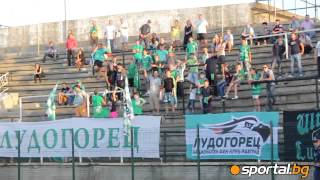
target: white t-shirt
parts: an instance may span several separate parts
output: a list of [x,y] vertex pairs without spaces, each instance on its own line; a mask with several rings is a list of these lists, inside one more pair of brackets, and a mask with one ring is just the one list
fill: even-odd
[[128,24],[125,20],[120,26],[119,30],[122,37],[123,36],[128,36],[129,31],[128,26]]
[[106,38],[111,40],[114,39],[115,34],[115,30],[116,30],[114,25],[107,25],[104,30],[104,35],[105,33]]
[[196,21],[197,33],[207,33],[207,29],[208,23],[205,19],[201,20],[198,20]]
[[317,55],[319,58],[320,56],[320,41],[318,41],[316,45]]

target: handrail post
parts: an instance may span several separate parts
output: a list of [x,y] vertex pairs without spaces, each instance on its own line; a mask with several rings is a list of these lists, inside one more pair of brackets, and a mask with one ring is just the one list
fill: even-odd
[[[271,133],[271,138],[270,136],[271,140],[271,165],[273,168],[274,162],[274,144],[273,129],[273,125],[272,121],[270,121]],[[271,171],[271,180],[274,180],[275,179],[274,172],[275,171]]]
[[223,113],[227,112],[226,111],[226,107],[225,100],[222,101],[222,105]]
[[18,132],[17,130],[17,134],[18,148],[18,157],[17,161],[18,165],[18,180],[22,179],[21,178],[21,137],[20,132],[21,134],[20,129]]
[[289,55],[288,46],[288,34],[287,33],[283,34],[285,35],[285,47],[286,59],[289,59]]
[[125,57],[124,52],[125,51],[121,50],[122,55],[122,59],[123,67],[125,67]]
[[184,80],[182,83],[183,90],[182,91],[182,103],[183,115],[185,115],[185,99],[184,86]]
[[199,124],[197,124],[197,135],[196,139],[197,137],[196,143],[197,141],[197,174],[198,178],[196,179],[201,180],[201,176],[200,161],[200,135]]
[[318,111],[319,107],[319,86],[318,88],[319,85],[318,78],[315,78],[315,83],[316,89],[315,87],[316,91],[316,108]]
[[90,95],[88,92],[88,95],[86,99],[87,103],[86,102],[87,113],[87,117],[90,117],[90,100],[89,99]]
[[74,130],[72,127],[72,133],[71,137],[72,145],[72,179],[75,180],[76,179],[75,176],[75,154],[74,150],[75,152],[74,141]]
[[131,133],[130,131],[131,135],[131,176],[132,180],[136,179],[135,178],[135,172],[134,165],[135,167],[134,160],[134,139],[133,135],[134,137],[133,128],[132,126],[130,129]]

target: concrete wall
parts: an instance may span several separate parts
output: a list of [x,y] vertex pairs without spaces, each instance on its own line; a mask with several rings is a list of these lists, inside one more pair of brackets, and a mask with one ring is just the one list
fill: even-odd
[[[193,180],[197,179],[197,166],[188,164],[181,164],[169,165],[151,164],[137,165],[135,169],[135,179],[140,180]],[[131,169],[130,165],[84,165],[76,167],[76,180],[127,180],[131,179]],[[70,165],[45,165],[41,166],[37,165],[22,166],[22,180],[68,180],[72,179],[72,170]],[[242,175],[232,176],[229,172],[229,166],[217,165],[203,165],[201,168],[201,179],[204,180],[271,180],[271,175],[257,175],[249,177]],[[17,166],[2,166],[0,169],[0,180],[17,180]],[[284,176],[276,175],[276,180],[296,180],[300,179],[300,176],[292,175],[288,175]],[[304,180],[312,180],[312,170],[311,175]]]
[[[174,20],[176,19],[180,20],[182,29],[187,19],[196,20],[199,13],[202,13],[208,21],[211,26],[210,28],[217,28],[221,26],[221,6],[215,6],[213,7],[194,8],[186,9],[168,10],[148,12],[144,12],[116,15],[105,17],[100,17],[70,21],[69,20],[66,27],[74,32],[78,41],[88,41],[88,33],[90,25],[90,19],[96,19],[101,31],[110,17],[113,21],[118,26],[120,17],[124,17],[128,21],[129,25],[130,35],[137,35],[139,27],[149,19],[153,20],[152,27],[152,32],[165,33],[170,32],[170,27]],[[57,22],[53,23],[48,23],[44,24],[15,27],[0,29],[0,48],[12,47],[1,51],[3,53],[11,53],[19,51],[24,52],[30,51],[36,48],[30,46],[37,46],[38,44],[46,44],[50,39],[61,44],[64,40],[64,22]],[[224,7],[224,26],[235,26],[244,25],[251,21],[250,11],[253,4],[239,4],[237,5],[229,5]],[[102,37],[102,30],[100,34]]]

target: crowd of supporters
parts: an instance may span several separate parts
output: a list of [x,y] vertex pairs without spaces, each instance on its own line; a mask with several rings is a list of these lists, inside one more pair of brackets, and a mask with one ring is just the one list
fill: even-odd
[[[288,42],[288,48],[291,64],[287,77],[304,76],[301,57],[305,53],[311,53],[313,48],[312,40],[315,36],[315,32],[311,31],[299,34],[295,31],[314,29],[314,24],[308,15],[300,23],[295,16],[287,27],[281,24],[280,20],[276,20],[274,26],[270,27],[266,22],[262,24],[262,28],[255,30],[249,23],[240,35],[241,43],[236,48],[239,56],[232,62],[226,62],[226,56],[231,55],[235,45],[234,36],[230,30],[212,35],[208,33],[209,24],[201,13],[195,21],[187,20],[183,29],[180,20],[175,20],[172,25],[169,40],[152,31],[152,20],[148,21],[140,27],[138,37],[133,45],[129,48],[129,25],[124,19],[120,19],[120,26],[116,27],[112,20],[108,20],[106,25],[103,29],[103,38],[99,38],[100,30],[95,21],[92,21],[89,34],[91,47],[90,61],[86,61],[84,49],[79,48],[74,34],[70,30],[66,44],[68,66],[74,66],[80,71],[85,65],[92,64],[93,75],[98,79],[104,81],[106,91],[102,92],[94,91],[93,95],[87,93],[79,80],[73,88],[64,83],[58,97],[58,105],[77,105],[76,116],[86,116],[87,102],[91,103],[93,107],[93,117],[118,117],[121,111],[121,105],[123,98],[122,91],[125,87],[125,80],[128,79],[135,115],[143,114],[144,106],[148,99],[153,114],[159,114],[163,103],[166,112],[175,112],[179,105],[181,98],[185,95],[184,90],[188,88],[189,99],[186,106],[189,114],[195,112],[195,104],[199,103],[202,113],[210,113],[214,108],[213,101],[235,100],[241,98],[238,92],[242,83],[248,83],[251,88],[254,110],[261,111],[259,98],[265,85],[267,110],[272,110],[272,105],[276,103],[274,93],[276,85],[273,80],[283,78],[285,73],[282,69],[282,64],[285,58],[286,49],[283,32],[292,32]],[[261,67],[254,67],[254,59],[251,52],[251,47],[272,44],[273,59],[266,63]],[[130,59],[129,64],[123,64],[118,61],[117,56],[113,53],[115,49],[115,40],[120,35],[121,49],[132,51],[132,57],[126,55],[125,59]],[[45,62],[47,57],[58,59],[57,49],[51,41],[42,61]],[[41,78],[45,74],[38,63],[35,67],[34,79],[41,82]],[[316,53],[316,57],[320,56],[318,42]],[[259,81],[271,81],[266,83],[259,83]],[[299,70],[295,71],[296,62]],[[211,42],[208,36],[213,37]],[[265,36],[262,38],[255,38],[259,36]]]

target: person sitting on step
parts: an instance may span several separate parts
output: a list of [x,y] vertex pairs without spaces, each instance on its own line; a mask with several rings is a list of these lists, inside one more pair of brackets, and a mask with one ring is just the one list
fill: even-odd
[[53,58],[53,59],[55,62],[58,58],[57,50],[55,46],[54,45],[53,41],[49,41],[48,46],[48,48],[45,53],[42,61],[43,61],[44,64],[45,62],[47,57]]

